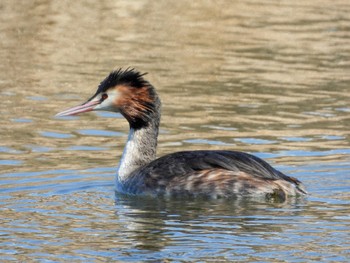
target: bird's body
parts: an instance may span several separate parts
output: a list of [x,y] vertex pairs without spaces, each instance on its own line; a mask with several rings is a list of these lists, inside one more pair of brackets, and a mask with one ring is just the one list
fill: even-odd
[[85,103],[57,114],[59,116],[73,115],[92,110],[105,110],[119,112],[127,119],[130,125],[130,130],[127,142],[118,167],[116,179],[116,187],[118,192],[135,195],[155,195],[178,196],[182,197],[187,196],[195,197],[199,196],[216,198],[223,197],[276,197],[284,199],[288,196],[305,195],[306,191],[302,183],[295,178],[287,176],[273,168],[266,162],[259,158],[244,152],[230,151],[186,151],[173,153],[156,159],[156,153],[160,116],[160,110],[161,104],[159,98],[152,85],[144,79],[143,75],[133,70],[119,70],[111,73],[100,85],[95,95]]
[[300,182],[293,178],[287,176],[273,168],[266,162],[252,155],[246,153],[234,151],[187,151],[183,152],[178,152],[164,156],[138,168],[128,175],[128,179],[124,181],[117,177],[117,188],[119,192],[133,194],[163,195],[170,196],[199,196],[216,198],[225,197],[276,197],[285,199],[286,195],[298,195],[298,191],[305,191],[302,189],[298,189]]

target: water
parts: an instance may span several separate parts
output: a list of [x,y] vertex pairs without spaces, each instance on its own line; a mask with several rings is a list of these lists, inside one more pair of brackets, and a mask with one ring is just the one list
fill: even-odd
[[[349,4],[345,1],[276,2],[264,0],[239,2],[225,1],[160,2],[134,1],[41,1],[1,1],[0,34],[0,135],[1,139],[0,150],[0,260],[22,262],[102,262],[115,261],[138,262],[348,262],[350,258],[350,147],[349,139],[350,33]],[[63,119],[53,117],[57,112],[82,102],[92,94],[100,81],[114,68],[129,66],[148,73],[147,77],[157,88],[163,103],[158,155],[186,149],[231,149],[247,151],[265,159],[282,171],[303,181],[310,193],[306,199],[290,200],[284,203],[230,202],[223,200],[161,200],[116,196],[113,189],[114,172],[127,136],[127,124],[120,115],[108,113],[89,114]]]

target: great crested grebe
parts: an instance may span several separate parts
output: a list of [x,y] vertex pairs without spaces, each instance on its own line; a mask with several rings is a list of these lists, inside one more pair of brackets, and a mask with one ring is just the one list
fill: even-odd
[[100,84],[95,94],[83,104],[60,112],[55,116],[65,116],[74,115],[85,112],[102,110],[121,113],[129,123],[130,129],[127,141],[117,170],[116,181],[116,188],[118,192],[134,195],[198,196],[217,198],[222,197],[276,197],[284,199],[288,196],[304,195],[307,193],[303,184],[295,178],[287,176],[272,167],[266,162],[259,158],[244,152],[220,150],[213,150],[187,151],[172,153],[156,159],[157,140],[161,113],[161,102],[153,86],[140,73],[133,69],[120,69],[110,73]]

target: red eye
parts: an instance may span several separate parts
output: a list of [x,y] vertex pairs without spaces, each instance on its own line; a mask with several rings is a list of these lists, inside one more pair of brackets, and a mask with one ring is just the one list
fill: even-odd
[[104,93],[103,95],[102,93],[101,99],[104,100],[108,98],[108,94]]

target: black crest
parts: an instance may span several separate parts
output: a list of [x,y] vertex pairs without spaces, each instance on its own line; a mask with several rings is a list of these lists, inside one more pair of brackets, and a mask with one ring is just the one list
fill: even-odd
[[151,85],[145,80],[144,80],[143,76],[147,74],[146,72],[142,74],[134,69],[132,69],[128,68],[124,70],[120,69],[111,72],[100,84],[96,93],[105,92],[110,88],[114,87],[117,85],[125,85],[130,86],[136,88],[140,88]]

